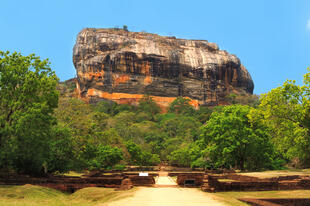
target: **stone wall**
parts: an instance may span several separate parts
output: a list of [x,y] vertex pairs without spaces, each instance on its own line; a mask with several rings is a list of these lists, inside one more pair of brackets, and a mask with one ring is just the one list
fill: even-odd
[[210,174],[205,174],[204,177],[202,187],[201,187],[203,191],[213,192],[216,191],[255,191],[278,190],[285,190],[306,189],[310,189],[310,176],[296,176],[298,175],[273,178],[258,178],[249,176],[234,174],[224,174],[220,175]]
[[[199,187],[201,186],[203,182],[204,174],[203,172],[183,172],[185,173],[179,172],[170,172],[169,171],[168,176],[177,176],[177,180],[176,181],[179,186],[183,186],[187,187],[191,186],[195,187]],[[186,181],[190,181],[188,180],[192,180],[194,181],[194,185],[186,184]]]
[[155,182],[154,176],[141,177],[135,174],[128,175],[124,174],[110,174],[112,175],[107,175],[96,177],[75,177],[55,176],[38,178],[23,176],[8,177],[4,178],[0,178],[0,185],[23,185],[27,184],[38,185],[55,189],[67,192],[73,192],[80,189],[87,187],[98,187],[117,188],[121,187],[122,183],[124,179],[129,179],[132,183],[133,186],[152,186]]

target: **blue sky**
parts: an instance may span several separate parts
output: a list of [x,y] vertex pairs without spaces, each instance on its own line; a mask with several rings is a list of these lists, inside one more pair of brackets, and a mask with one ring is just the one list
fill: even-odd
[[287,79],[293,79],[300,83],[310,64],[310,1],[306,0],[185,0],[95,0],[84,1],[80,0],[19,0],[1,0],[0,9],[0,50],[18,51],[25,55],[33,53],[43,58],[49,58],[53,69],[62,81],[75,76],[75,70],[72,61],[72,50],[76,36],[80,30],[86,27],[94,27],[101,28],[127,25],[130,31],[145,31],[158,34],[175,36],[180,38],[203,39],[217,43],[220,48],[238,56],[249,71],[254,81],[255,87],[254,93],[259,94],[264,93],[280,85]]

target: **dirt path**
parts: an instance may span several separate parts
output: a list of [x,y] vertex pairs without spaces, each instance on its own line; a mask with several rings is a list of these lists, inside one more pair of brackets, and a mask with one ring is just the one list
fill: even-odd
[[[137,191],[133,197],[131,197],[113,202],[107,205],[110,206],[224,206],[224,204],[219,202],[213,198],[213,195],[201,191],[197,188],[160,188],[140,187]],[[156,184],[163,185],[171,185],[176,183],[172,179],[166,176],[159,176]]]
[[152,188],[140,187],[134,196],[128,198],[113,202],[107,205],[110,206],[223,206],[225,205],[212,198],[212,194],[205,193],[196,188]]

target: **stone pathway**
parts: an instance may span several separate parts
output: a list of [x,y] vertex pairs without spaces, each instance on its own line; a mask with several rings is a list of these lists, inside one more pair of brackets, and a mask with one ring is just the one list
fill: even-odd
[[160,187],[156,188],[146,187],[140,187],[137,191],[133,197],[131,197],[113,202],[107,205],[109,206],[224,206],[224,204],[219,202],[215,200],[213,195],[208,193],[203,192],[198,188],[179,188],[173,179],[166,174],[161,172],[155,184]]
[[140,187],[134,195],[135,196],[113,202],[107,205],[110,206],[224,206],[224,204],[217,201],[212,194],[206,193],[197,188],[156,188]]
[[160,172],[156,182],[156,186],[162,186],[160,187],[169,186],[177,186],[177,183],[170,177],[169,177],[167,172]]

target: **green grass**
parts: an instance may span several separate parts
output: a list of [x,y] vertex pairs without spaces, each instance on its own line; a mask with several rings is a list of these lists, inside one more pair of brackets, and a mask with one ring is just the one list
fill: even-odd
[[241,198],[309,198],[310,196],[310,190],[291,190],[289,191],[263,191],[243,192],[222,192],[214,193],[216,199],[230,206],[246,206],[248,205],[236,199]]
[[175,182],[177,182],[177,176],[171,176],[171,179]]
[[248,176],[252,176],[260,178],[268,178],[281,176],[298,175],[310,175],[310,169],[288,169],[286,170],[275,170],[269,171],[257,172],[239,173],[240,174],[246,175]]
[[134,189],[127,191],[116,191],[112,188],[100,188],[94,187],[86,188],[79,190],[72,194],[65,193],[52,189],[39,186],[30,185],[18,186],[6,186],[0,185],[0,206],[42,206],[40,205],[49,206],[93,206],[128,197],[132,196],[136,189]]
[[227,179],[218,179],[219,182],[235,182],[237,180]]
[[81,172],[70,171],[69,172],[62,174],[65,176],[67,176],[72,177],[70,176],[80,177],[85,174],[87,173]]

